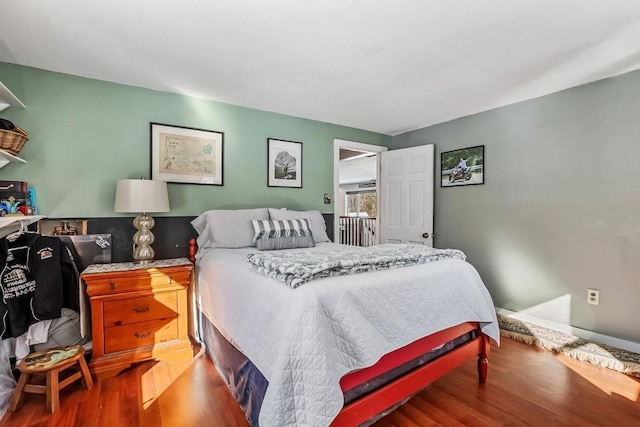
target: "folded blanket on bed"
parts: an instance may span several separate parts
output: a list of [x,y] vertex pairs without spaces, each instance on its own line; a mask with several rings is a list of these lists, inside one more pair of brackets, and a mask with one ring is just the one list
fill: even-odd
[[361,248],[355,246],[353,250],[345,251],[309,251],[265,252],[248,254],[248,258],[254,271],[266,276],[283,282],[292,288],[296,288],[310,280],[319,278],[395,268],[427,263],[444,259],[458,259],[465,260],[466,256],[462,251],[453,249],[436,249],[420,245],[404,244],[383,244],[376,246]]

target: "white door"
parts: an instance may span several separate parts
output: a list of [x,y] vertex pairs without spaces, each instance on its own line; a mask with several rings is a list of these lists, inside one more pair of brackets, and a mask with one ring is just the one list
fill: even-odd
[[433,202],[434,180],[434,145],[424,145],[410,148],[389,151],[381,153],[380,198],[380,243],[418,243],[433,247]]

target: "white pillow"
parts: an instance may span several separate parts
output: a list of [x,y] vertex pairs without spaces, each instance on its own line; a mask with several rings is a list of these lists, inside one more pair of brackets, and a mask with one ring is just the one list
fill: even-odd
[[238,248],[255,246],[254,240],[254,231],[250,220],[257,219],[269,219],[269,213],[266,207],[257,209],[219,210],[210,210],[203,213],[192,221],[191,224],[198,233],[197,243],[199,248]]
[[280,220],[299,219],[310,218],[311,222],[311,230],[315,243],[327,242],[331,242],[326,232],[326,224],[324,218],[320,212],[316,210],[308,211],[302,211],[284,210],[269,208],[268,211],[270,219],[275,220]]

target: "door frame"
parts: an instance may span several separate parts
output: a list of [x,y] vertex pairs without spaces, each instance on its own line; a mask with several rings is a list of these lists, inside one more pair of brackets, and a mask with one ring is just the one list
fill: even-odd
[[[333,191],[334,197],[334,242],[339,243],[339,218],[341,214],[339,211],[345,202],[340,197],[339,173],[340,161],[340,149],[350,149],[376,153],[376,185],[375,189],[377,197],[377,210],[378,214],[376,218],[376,230],[379,230],[380,220],[380,200],[379,196],[380,186],[379,180],[380,176],[380,158],[379,153],[388,151],[388,147],[339,139],[334,139],[333,169],[334,181],[334,187]],[[379,243],[379,233],[376,233],[376,243]]]

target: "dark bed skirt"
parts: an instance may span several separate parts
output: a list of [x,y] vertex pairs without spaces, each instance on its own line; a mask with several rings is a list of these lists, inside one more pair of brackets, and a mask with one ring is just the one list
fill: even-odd
[[266,379],[255,365],[241,352],[232,345],[213,325],[206,316],[201,315],[200,323],[201,327],[200,337],[204,340],[206,350],[234,397],[241,407],[248,421],[251,426],[258,426],[258,416],[268,384]]

